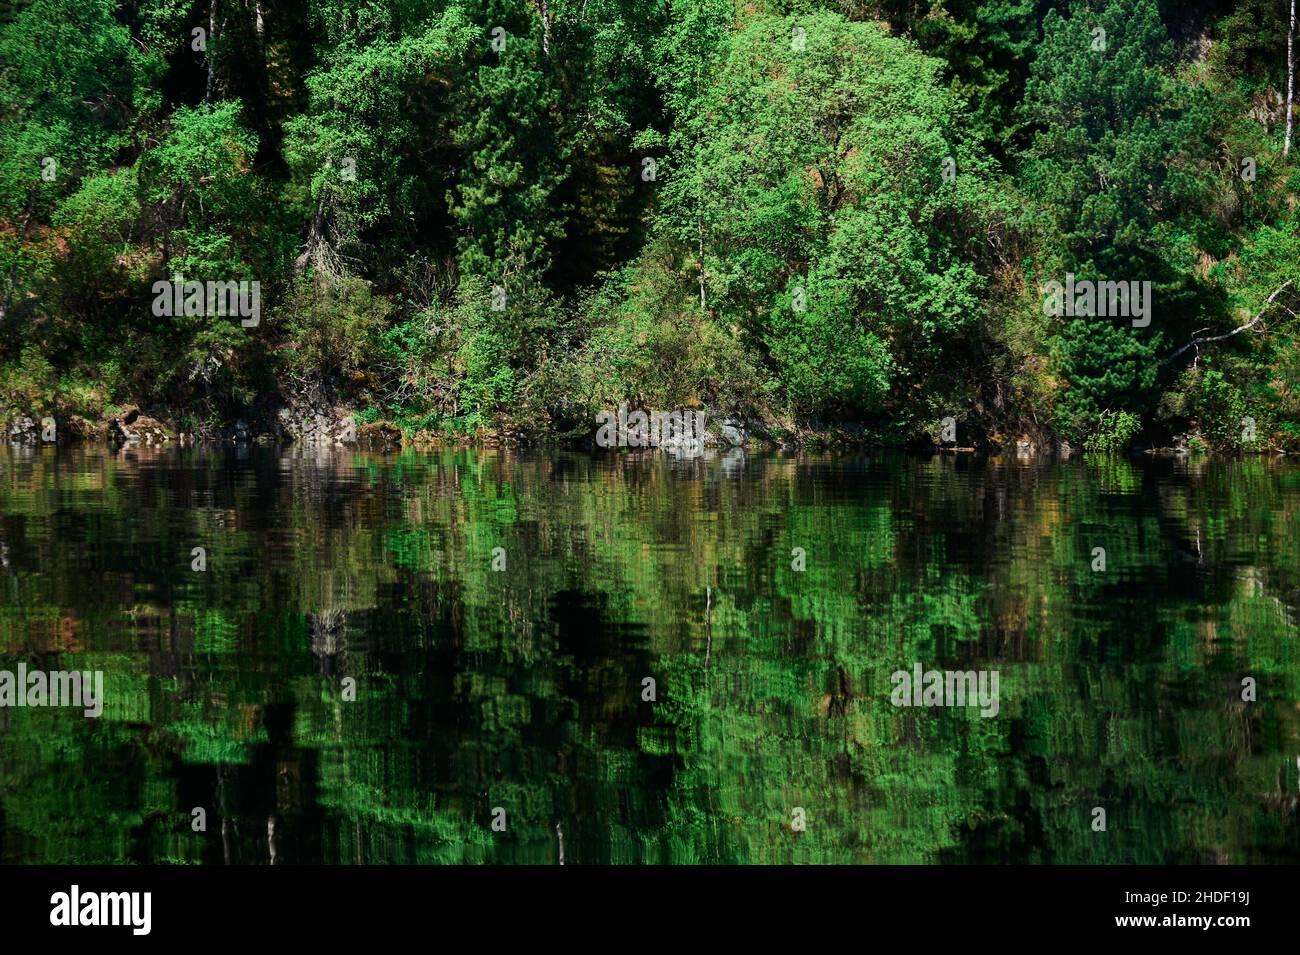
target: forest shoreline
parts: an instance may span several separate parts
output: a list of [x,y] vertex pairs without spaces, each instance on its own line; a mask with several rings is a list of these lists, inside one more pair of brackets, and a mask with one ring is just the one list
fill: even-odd
[[[960,440],[900,440],[887,429],[877,429],[861,422],[801,425],[730,417],[710,418],[699,449],[693,453],[651,440],[641,446],[603,447],[597,437],[598,423],[594,420],[587,429],[525,428],[508,419],[472,430],[403,427],[392,420],[376,417],[373,409],[336,408],[330,414],[284,408],[251,421],[209,422],[189,430],[179,424],[185,413],[154,410],[152,415],[133,404],[94,420],[76,414],[58,418],[0,410],[0,432],[11,447],[51,444],[150,448],[241,445],[327,447],[375,451],[432,450],[451,448],[557,448],[569,450],[662,451],[680,459],[740,450],[762,452],[892,451],[982,456],[1013,455],[1022,459],[1066,459],[1088,452],[1051,431],[1022,432],[1011,438],[1002,433],[960,434]],[[1196,436],[1178,435],[1168,444],[1140,434],[1123,447],[1111,449],[1133,456],[1178,457],[1190,455],[1221,457],[1248,455],[1287,456],[1286,448],[1224,449],[1196,443]]]
[[[163,2],[22,0],[0,25],[0,323],[0,426],[18,442],[107,436],[129,441],[294,439],[384,445],[590,443],[593,417],[621,405],[733,415],[770,447],[961,447],[1045,453],[1072,450],[1300,451],[1300,150],[1293,149],[1295,24],[1276,0],[1181,6],[1149,0],[1065,0],[762,6],[700,0],[539,13],[538,5],[448,0],[412,10],[380,0],[337,5],[329,0],[257,12],[218,2],[219,44],[193,46],[196,10]],[[115,421],[134,408],[154,425]],[[335,410],[353,415],[344,437]]]

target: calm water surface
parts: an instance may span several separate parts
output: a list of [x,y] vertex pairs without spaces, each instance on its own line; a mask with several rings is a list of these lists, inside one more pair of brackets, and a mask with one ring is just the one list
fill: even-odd
[[[1053,465],[895,456],[705,458],[466,451],[391,456],[256,448],[221,451],[0,450],[0,669],[102,670],[107,701],[98,720],[68,708],[0,708],[0,861],[245,863],[624,862],[1300,862],[1300,466],[1262,459],[1177,462],[1079,461]],[[893,707],[890,674],[915,667],[998,671],[1000,710]],[[1106,809],[1106,831],[1093,831],[1094,806]],[[194,547],[206,549],[206,571],[192,570]],[[1254,678],[1257,700],[1243,701],[1243,678]]]

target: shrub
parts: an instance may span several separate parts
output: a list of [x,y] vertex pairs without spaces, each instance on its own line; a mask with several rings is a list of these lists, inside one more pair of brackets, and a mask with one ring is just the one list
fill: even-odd
[[285,357],[290,378],[302,388],[326,393],[363,394],[379,388],[385,373],[383,338],[392,305],[385,299],[374,295],[368,283],[357,278],[345,277],[335,280],[305,278],[296,282],[279,311],[287,339]]
[[1112,453],[1124,449],[1141,428],[1139,416],[1123,411],[1114,412],[1107,410],[1100,414],[1097,424],[1083,442],[1084,451],[1096,453]]

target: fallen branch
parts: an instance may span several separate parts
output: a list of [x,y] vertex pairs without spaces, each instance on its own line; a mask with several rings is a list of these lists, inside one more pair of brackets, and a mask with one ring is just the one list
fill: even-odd
[[1291,285],[1292,281],[1288,280],[1271,294],[1267,298],[1263,306],[1249,322],[1221,335],[1205,337],[1195,337],[1164,360],[1169,363],[1186,351],[1201,344],[1224,340],[1251,329],[1260,321],[1281,292]]

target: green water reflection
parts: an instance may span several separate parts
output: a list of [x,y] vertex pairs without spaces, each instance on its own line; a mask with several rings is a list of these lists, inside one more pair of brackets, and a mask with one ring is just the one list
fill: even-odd
[[[107,701],[99,720],[62,708],[0,708],[0,860],[5,862],[382,863],[565,862],[1300,862],[1300,630],[1300,467],[1266,459],[1139,463],[1117,460],[1044,465],[898,456],[708,458],[464,451],[393,456],[266,449],[149,452],[0,450],[0,668],[103,670]],[[891,672],[914,665],[1000,672],[1000,713],[891,706]],[[192,570],[193,547],[206,549],[207,571]],[[1257,701],[1241,701],[1246,676],[1257,681]],[[1092,830],[1096,806],[1106,808],[1106,832]],[[206,832],[193,832],[193,809],[206,812]],[[504,809],[505,832],[492,831],[494,808]],[[1093,571],[1095,547],[1105,548],[1106,570]],[[657,700],[643,701],[644,679],[654,679]]]

